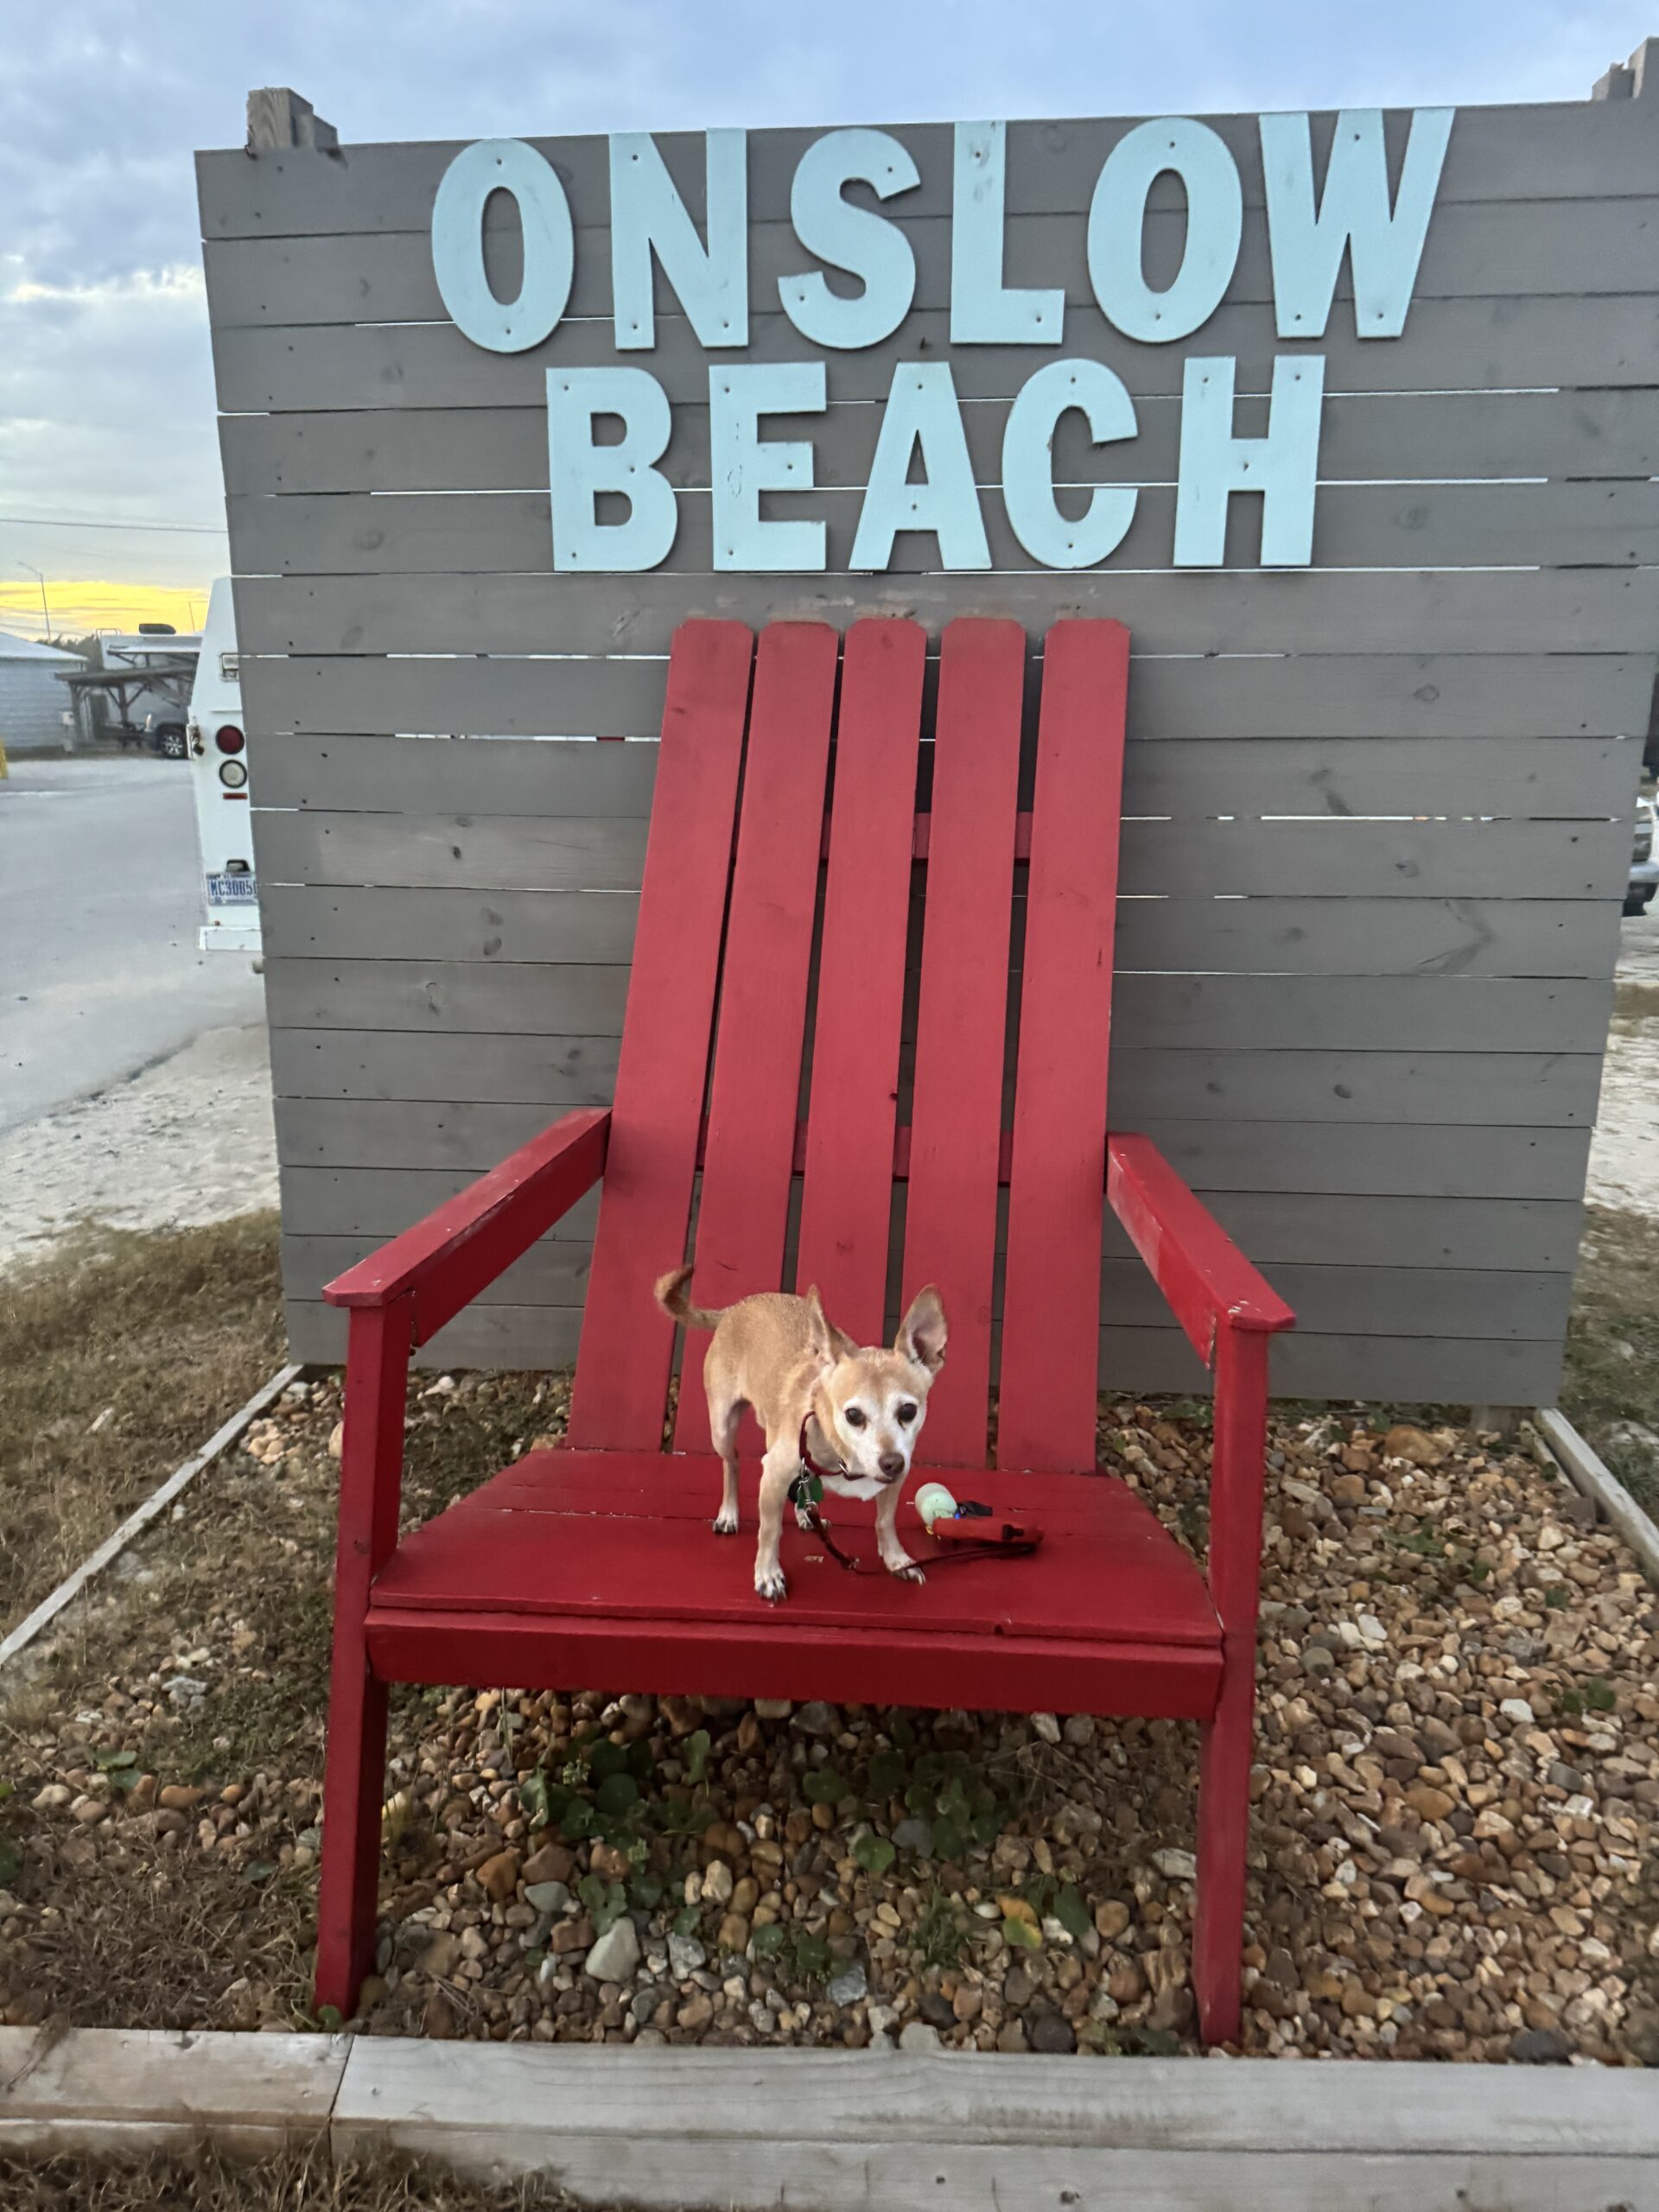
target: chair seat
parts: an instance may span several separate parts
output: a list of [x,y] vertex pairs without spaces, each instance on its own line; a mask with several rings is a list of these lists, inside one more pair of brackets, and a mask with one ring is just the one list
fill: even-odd
[[[1078,1710],[1205,1718],[1212,1712],[1221,1666],[1221,1629],[1199,1570],[1140,1500],[1114,1478],[940,1471],[953,1491],[1044,1531],[1035,1555],[935,1566],[923,1586],[902,1582],[879,1569],[871,1506],[828,1497],[823,1508],[838,1546],[871,1572],[849,1573],[786,1513],[782,1552],[790,1593],[774,1608],[753,1592],[759,1467],[741,1470],[742,1529],[734,1539],[711,1532],[721,1479],[715,1458],[568,1450],[531,1453],[401,1542],[373,1585],[368,1624],[372,1663],[388,1680],[505,1681],[526,1687],[605,1686],[720,1694],[818,1696],[1015,1710]],[[899,1534],[922,1565],[941,1554],[915,1513],[913,1482],[899,1508]]]

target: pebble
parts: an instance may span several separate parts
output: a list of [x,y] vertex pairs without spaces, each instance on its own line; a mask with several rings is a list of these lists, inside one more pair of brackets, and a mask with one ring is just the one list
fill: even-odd
[[1531,2028],[1516,2036],[1510,2046],[1510,2056],[1516,2063],[1536,2064],[1568,2063],[1572,2050],[1566,2037],[1556,2030]]
[[505,1903],[512,1897],[518,1886],[522,1861],[518,1853],[509,1849],[488,1858],[476,1869],[476,1878],[480,1886],[493,1903]]
[[556,1914],[563,1913],[571,1904],[571,1893],[564,1881],[545,1880],[524,1885],[524,1899],[537,1913]]
[[1044,1742],[1057,1745],[1061,1740],[1060,1725],[1058,1717],[1051,1713],[1038,1713],[1030,1716],[1031,1727]]
[[910,1851],[924,1858],[929,1857],[932,1850],[932,1829],[931,1822],[922,1817],[911,1816],[897,1823],[892,1830],[892,1840],[898,1849]]
[[941,2037],[938,2029],[918,2018],[906,2022],[899,2034],[899,2049],[903,2052],[938,2051],[941,2047]]
[[703,1944],[693,1936],[673,1933],[668,1938],[668,1948],[671,1973],[676,1981],[685,1981],[695,1972],[705,1967],[707,1955]]
[[838,1733],[842,1723],[836,1707],[822,1700],[811,1700],[803,1705],[794,1715],[792,1726],[803,1732],[814,1737],[829,1737]]
[[1030,2049],[1037,2053],[1058,2054],[1074,2052],[1077,2047],[1076,2032],[1071,2024],[1058,2012],[1042,2011],[1033,2013],[1027,2024],[1027,2032]]
[[1152,1863],[1159,1873],[1167,1879],[1192,1883],[1197,1878],[1197,1865],[1194,1853],[1185,1849],[1170,1847],[1155,1850],[1152,1854]]
[[827,1983],[824,1993],[829,2002],[838,2006],[845,2006],[862,2000],[868,1992],[866,1971],[862,1964],[855,1963]]
[[638,1934],[632,1918],[625,1914],[592,1943],[584,1963],[584,1973],[596,1981],[622,1984],[631,1980],[639,1965],[641,1954]]

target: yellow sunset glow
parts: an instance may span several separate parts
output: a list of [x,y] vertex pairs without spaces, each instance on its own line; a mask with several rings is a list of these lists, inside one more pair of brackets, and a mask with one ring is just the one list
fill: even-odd
[[[131,632],[144,621],[166,621],[182,632],[198,629],[207,613],[208,582],[178,587],[128,583],[108,580],[48,579],[45,586],[54,635],[80,636],[95,630]],[[0,580],[0,628],[38,638],[44,629],[39,584],[29,578],[16,582]]]

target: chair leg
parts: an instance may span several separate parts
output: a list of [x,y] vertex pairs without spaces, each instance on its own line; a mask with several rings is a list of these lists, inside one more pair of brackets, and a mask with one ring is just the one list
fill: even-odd
[[1267,1334],[1224,1325],[1215,1349],[1216,1389],[1211,1492],[1210,1585],[1223,1631],[1223,1674],[1216,1712],[1203,1731],[1200,1765],[1193,1971],[1200,2037],[1208,2044],[1236,2040],[1241,2023],[1241,1980],[1249,1808],[1267,1399]]
[[346,2019],[355,2011],[362,1980],[372,1968],[378,1905],[389,1689],[369,1674],[362,1624],[340,1620],[336,1623],[326,1766],[315,1985],[315,2006],[332,2006]]
[[388,1686],[373,1676],[369,1664],[366,1624],[372,1580],[395,1544],[401,1470],[405,1383],[412,1331],[412,1307],[406,1298],[391,1307],[356,1309],[352,1318],[346,1370],[319,1909],[315,2003],[350,2018],[371,1961],[377,1914],[388,1707]]
[[1200,2038],[1207,2044],[1235,2042],[1241,2025],[1241,1980],[1249,1807],[1249,1780],[1253,1744],[1254,1650],[1233,1654],[1224,1661],[1222,1687],[1215,1716],[1201,1731],[1193,1969]]

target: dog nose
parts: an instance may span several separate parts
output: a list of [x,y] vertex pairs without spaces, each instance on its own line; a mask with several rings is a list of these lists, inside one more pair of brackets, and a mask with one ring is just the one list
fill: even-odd
[[901,1454],[891,1452],[880,1455],[878,1464],[882,1475],[889,1478],[895,1478],[903,1473],[906,1463]]

